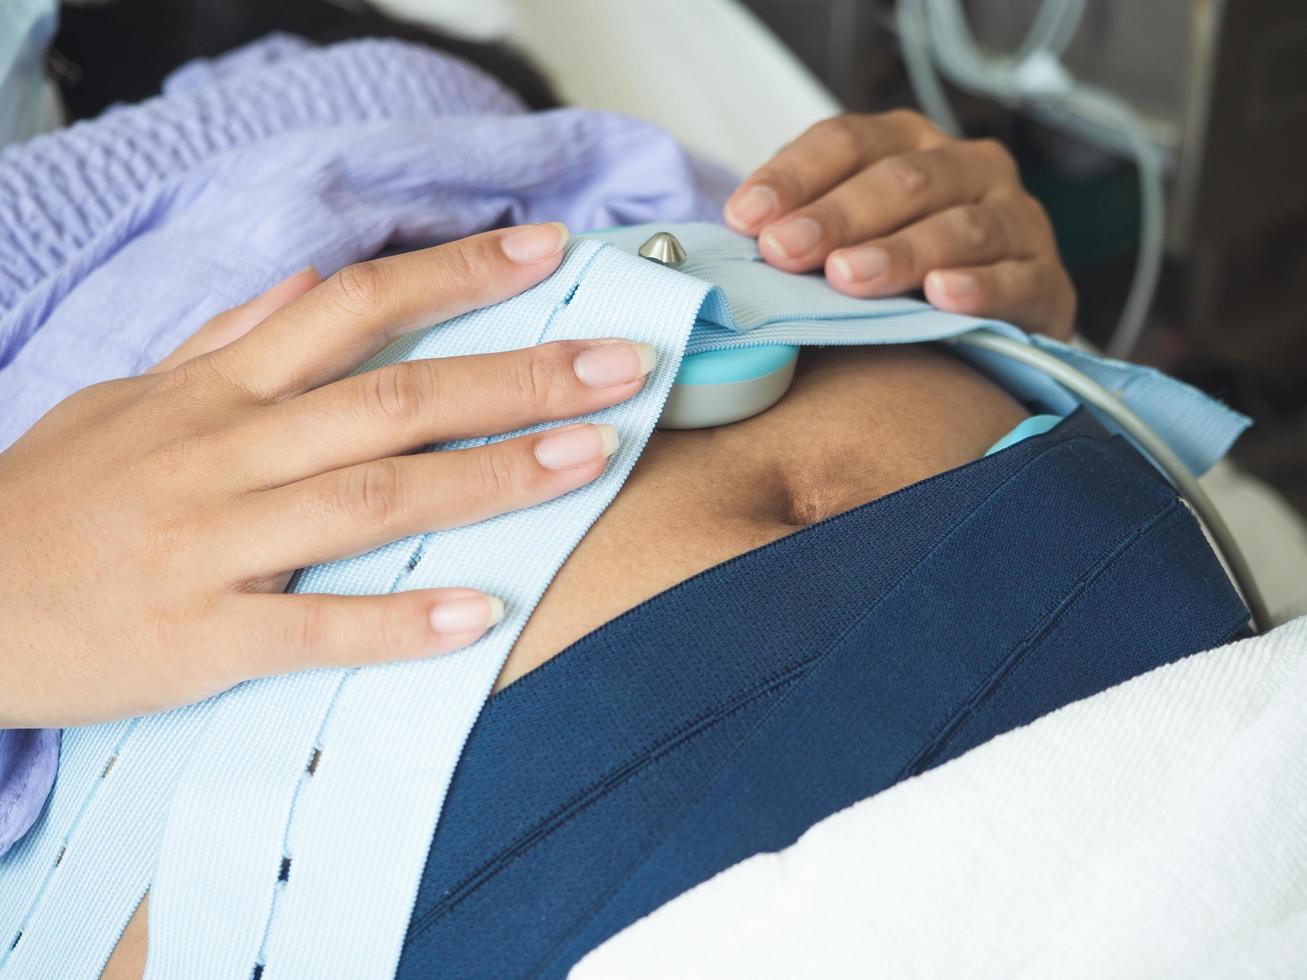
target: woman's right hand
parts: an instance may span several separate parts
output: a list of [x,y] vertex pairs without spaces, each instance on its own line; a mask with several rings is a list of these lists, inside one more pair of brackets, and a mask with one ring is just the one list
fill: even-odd
[[439,589],[360,597],[282,593],[293,569],[362,552],[409,534],[467,524],[559,496],[598,477],[617,443],[611,426],[570,425],[462,451],[412,454],[422,446],[587,414],[635,395],[654,362],[651,347],[618,341],[560,342],[507,353],[404,362],[351,377],[342,377],[396,336],[507,298],[542,280],[558,266],[567,232],[559,225],[535,225],[482,234],[456,243],[351,266],[322,283],[311,270],[292,277],[245,306],[216,317],[153,372],[93,386],[61,402],[0,458],[0,728],[64,726],[160,710],[201,699],[249,678],[317,667],[350,666],[442,654],[476,640],[503,615],[500,601],[472,589]]

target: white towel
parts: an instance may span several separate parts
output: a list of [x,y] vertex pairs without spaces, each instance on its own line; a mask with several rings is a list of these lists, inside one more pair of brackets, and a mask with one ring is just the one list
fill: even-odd
[[651,977],[938,976],[993,977],[1301,977],[1307,974],[1307,616],[1260,637],[1196,655],[1054,713],[821,822],[785,851],[753,857],[689,892],[624,931],[577,964],[573,978]]

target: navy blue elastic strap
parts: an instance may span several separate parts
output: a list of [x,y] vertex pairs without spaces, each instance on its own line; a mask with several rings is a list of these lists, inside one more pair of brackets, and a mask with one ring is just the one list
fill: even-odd
[[491,700],[471,736],[435,835],[399,970],[399,977],[561,975],[589,949],[677,894],[751,854],[784,847],[825,816],[1022,723],[1170,660],[1221,643],[1242,628],[1248,616],[1188,512],[1146,463],[1082,412],[1041,436],[843,514],[710,569],[609,622]]

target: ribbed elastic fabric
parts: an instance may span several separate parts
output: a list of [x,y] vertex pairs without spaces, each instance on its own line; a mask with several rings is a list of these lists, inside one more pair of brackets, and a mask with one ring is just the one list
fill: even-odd
[[990,457],[926,480],[730,560],[667,590],[594,631],[490,699],[470,735],[431,847],[398,973],[399,980],[488,977],[562,977],[583,954],[669,900],[751,855],[786,848],[817,821],[1044,714],[1179,657],[1222,644],[1246,628],[1247,613],[1191,515],[1144,461],[1080,410],[1053,430]]
[[[147,718],[67,731],[58,782],[43,821],[0,863],[0,937],[6,937],[5,978],[95,977],[147,887],[151,891],[149,978],[389,978],[396,968],[429,842],[464,742],[517,634],[560,564],[617,492],[652,430],[687,344],[920,342],[970,330],[978,321],[944,314],[910,301],[871,302],[838,297],[816,279],[790,276],[741,257],[742,240],[721,228],[676,227],[687,244],[702,243],[702,261],[678,273],[596,240],[573,240],[557,274],[507,303],[472,313],[392,346],[369,366],[407,358],[448,356],[516,348],[556,339],[619,336],[654,344],[660,361],[640,395],[593,418],[617,425],[623,445],[598,481],[555,501],[466,528],[407,538],[356,558],[306,570],[293,583],[295,591],[357,594],[458,585],[476,587],[505,598],[508,618],[476,645],[438,660],[349,671],[319,671],[251,682],[197,705]],[[1201,469],[1221,455],[1246,423],[1185,386],[1131,367],[1089,360],[1095,368],[1122,378],[1121,395]],[[642,240],[653,228],[624,232],[622,242]]]

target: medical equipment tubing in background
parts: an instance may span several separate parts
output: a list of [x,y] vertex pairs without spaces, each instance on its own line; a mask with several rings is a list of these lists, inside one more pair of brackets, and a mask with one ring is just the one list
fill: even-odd
[[1100,142],[1113,147],[1121,137],[1133,152],[1139,175],[1141,208],[1140,242],[1132,284],[1121,316],[1105,351],[1112,358],[1127,359],[1141,336],[1156,287],[1164,249],[1164,179],[1162,154],[1139,116],[1126,101],[1106,91],[1074,80],[1060,59],[1082,20],[1086,0],[1043,0],[1027,34],[1015,54],[1002,58],[983,54],[975,43],[959,0],[897,0],[897,24],[902,52],[913,90],[923,110],[939,127],[961,136],[959,125],[935,67],[960,88],[1008,103],[1025,105],[1055,122],[1059,111],[1072,113],[1102,133]]

